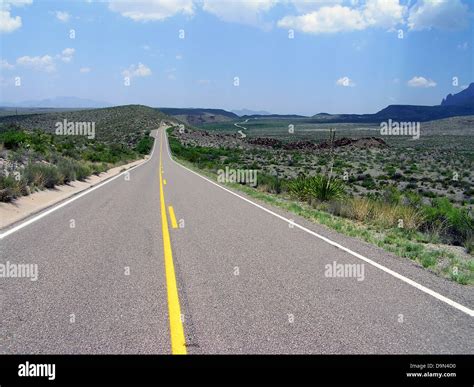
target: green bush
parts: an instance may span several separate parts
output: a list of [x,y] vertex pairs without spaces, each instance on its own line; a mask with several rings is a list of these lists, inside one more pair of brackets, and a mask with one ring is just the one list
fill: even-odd
[[310,177],[300,177],[288,183],[288,192],[293,196],[303,201],[313,200],[314,199],[322,201],[326,201],[340,198],[344,195],[345,191],[344,183],[341,180],[321,175]]
[[297,177],[299,178],[293,180],[288,183],[288,191],[291,196],[299,200],[303,201],[307,201],[308,199],[308,195],[306,179],[305,177]]
[[72,160],[68,159],[62,159],[57,164],[59,171],[62,176],[62,182],[66,184],[77,179],[75,164]]
[[275,194],[278,194],[282,192],[282,180],[275,176],[261,173],[258,173],[257,182],[257,186],[259,190]]
[[5,148],[8,149],[16,149],[23,145],[27,143],[28,137],[28,136],[25,132],[21,131],[5,131],[7,132],[0,133],[0,143],[3,143]]
[[0,176],[0,202],[9,202],[20,196],[27,194],[26,182],[22,179],[18,180],[11,176]]
[[34,164],[28,164],[25,168],[24,173],[24,177],[28,185],[42,189],[43,188],[54,188],[54,186],[61,183],[61,176],[57,167],[53,165],[44,164],[40,163]]
[[141,154],[149,154],[153,146],[153,138],[148,136],[141,139],[138,143],[136,147],[136,151]]
[[422,227],[429,230],[435,228],[442,230],[446,241],[459,245],[462,245],[472,237],[474,228],[474,219],[467,211],[467,210],[455,207],[447,198],[437,198],[432,200],[432,206],[423,206],[424,223]]
[[76,174],[77,178],[77,180],[83,180],[85,179],[92,174],[92,172],[91,168],[87,165],[82,163],[77,163],[75,167]]

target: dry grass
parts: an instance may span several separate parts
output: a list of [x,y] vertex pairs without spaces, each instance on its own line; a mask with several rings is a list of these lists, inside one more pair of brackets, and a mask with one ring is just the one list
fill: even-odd
[[366,198],[356,198],[349,200],[347,204],[348,208],[344,213],[348,214],[348,217],[363,222],[373,223],[386,228],[398,227],[417,231],[423,222],[423,217],[419,210],[412,207],[403,205],[371,200]]

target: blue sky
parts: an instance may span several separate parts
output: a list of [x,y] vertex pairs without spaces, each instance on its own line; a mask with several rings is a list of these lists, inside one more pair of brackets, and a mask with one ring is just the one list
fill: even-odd
[[[0,0],[0,82],[1,86],[0,103],[68,96],[84,98],[115,104],[139,103],[151,106],[224,108],[229,110],[245,108],[280,113],[314,114],[319,112],[338,113],[373,113],[390,104],[437,105],[446,94],[459,92],[473,80],[473,2],[465,0],[347,0],[319,1],[283,0],[225,1],[226,0],[64,1]],[[184,38],[180,39],[180,30],[184,30]],[[235,77],[239,77],[239,85],[235,86]],[[72,29],[76,38],[69,37]]]

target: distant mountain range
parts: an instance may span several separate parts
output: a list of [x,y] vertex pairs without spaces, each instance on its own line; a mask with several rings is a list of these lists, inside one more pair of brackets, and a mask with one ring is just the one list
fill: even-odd
[[246,109],[241,109],[239,110],[232,110],[233,113],[241,117],[244,116],[263,115],[270,115],[272,114],[266,111],[257,111]]
[[470,105],[472,106],[474,103],[474,83],[471,83],[467,88],[460,92],[454,95],[450,94],[441,102],[441,106]]
[[440,105],[430,106],[404,105],[390,105],[374,114],[340,114],[332,115],[324,113],[317,114],[312,117],[310,122],[316,123],[341,122],[353,123],[355,122],[368,123],[385,121],[389,119],[397,121],[417,121],[422,122],[458,116],[474,115],[474,83],[471,83],[466,89],[454,95],[450,94],[442,100]]
[[190,125],[197,125],[209,123],[216,123],[230,121],[238,119],[240,117],[236,114],[222,109],[190,108],[161,108],[161,107],[157,109],[165,114],[172,116]]
[[[337,114],[319,113],[309,117],[298,115],[285,115],[273,114],[263,111],[255,111],[247,109],[235,110],[231,112],[222,109],[194,108],[157,108],[163,113],[175,117],[188,124],[195,125],[233,121],[242,118],[304,119],[314,123],[336,123],[340,122],[355,123],[371,123],[385,121],[389,119],[400,121],[418,121],[422,122],[458,116],[474,115],[474,83],[471,83],[467,88],[456,94],[450,94],[442,100],[440,105],[432,106],[402,105],[390,105],[374,114]],[[108,103],[73,97],[58,97],[39,101],[26,101],[15,104],[0,104],[5,107],[44,108],[91,108],[110,107]]]
[[103,102],[93,100],[67,96],[62,96],[53,98],[40,100],[32,100],[24,101],[16,103],[0,102],[0,106],[7,107],[39,108],[96,108],[109,107],[113,105]]

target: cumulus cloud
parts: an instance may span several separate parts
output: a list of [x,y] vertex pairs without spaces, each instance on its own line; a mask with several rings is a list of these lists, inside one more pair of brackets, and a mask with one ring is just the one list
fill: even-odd
[[410,8],[410,12],[408,18],[408,27],[412,30],[428,30],[434,28],[449,30],[453,30],[465,28],[469,23],[468,16],[469,18],[468,6],[460,1],[462,0],[419,0],[414,6]]
[[0,68],[3,69],[10,70],[14,68],[14,65],[10,64],[7,60],[1,59],[0,60]]
[[148,76],[152,74],[151,69],[145,65],[141,63],[138,63],[138,65],[134,65],[134,64],[130,65],[129,68],[122,71],[122,76],[130,78],[139,77],[144,77]]
[[288,2],[292,4],[299,13],[307,13],[319,10],[322,6],[331,6],[343,3],[343,0],[289,0]]
[[355,83],[349,77],[345,76],[340,78],[336,81],[336,85],[344,87],[354,87],[355,85]]
[[408,86],[413,87],[423,88],[434,87],[437,85],[435,81],[426,78],[421,76],[415,76],[407,82]]
[[406,6],[400,4],[398,0],[367,0],[362,6],[355,2],[353,6],[345,6],[337,4],[331,6],[325,5],[311,12],[297,16],[285,16],[278,22],[278,26],[282,28],[293,29],[308,33],[316,34],[363,30],[370,27],[376,27],[390,29],[399,24],[403,23],[406,10]]
[[203,10],[216,16],[220,19],[227,22],[234,22],[253,25],[266,26],[262,21],[262,17],[265,12],[269,11],[272,7],[278,3],[278,0],[257,0],[249,1],[229,0],[225,1],[219,0],[204,0],[202,7]]
[[21,66],[35,70],[47,72],[54,72],[56,69],[56,63],[58,59],[66,63],[71,62],[75,51],[75,49],[71,48],[65,48],[61,53],[54,56],[47,55],[39,56],[24,56],[17,58],[16,63],[17,65]]
[[18,29],[22,26],[22,20],[20,16],[12,16],[11,12],[12,7],[19,7],[31,4],[33,0],[2,0],[0,3],[0,33],[9,33],[14,31]]
[[359,11],[340,5],[336,5],[331,7],[322,7],[320,10],[298,16],[286,16],[278,21],[278,26],[282,28],[293,29],[303,32],[316,34],[321,33],[332,33],[344,31],[362,30],[362,29],[366,28],[365,23]]
[[79,73],[87,73],[91,72],[91,68],[89,67],[81,67],[79,71],[81,72]]
[[70,14],[68,12],[64,11],[55,11],[55,15],[58,20],[65,23],[65,22],[69,21],[70,17]]
[[200,7],[203,11],[214,15],[223,21],[257,26],[267,28],[271,26],[273,21],[265,20],[265,16],[278,4],[293,8],[295,13],[284,16],[277,23],[280,28],[293,29],[306,33],[315,34],[334,33],[363,30],[369,28],[378,28],[392,31],[395,27],[406,26],[411,30],[419,30],[435,28],[446,29],[464,28],[469,25],[469,7],[460,0],[298,0],[150,0],[144,1],[122,0],[109,0],[109,9],[135,21],[143,22],[152,21],[161,21],[179,14],[193,16],[196,8]]
[[109,0],[109,9],[119,13],[123,16],[131,19],[135,21],[145,22],[150,21],[160,21],[180,13],[188,15],[194,15],[194,5],[193,0],[159,0],[137,1]]
[[72,61],[75,50],[74,48],[67,48],[60,52],[62,53],[56,56],[61,60],[66,63],[68,63]]
[[54,58],[49,55],[42,56],[36,56],[32,57],[28,56],[24,56],[17,59],[16,62],[18,65],[40,71],[51,72],[55,71],[56,69]]

